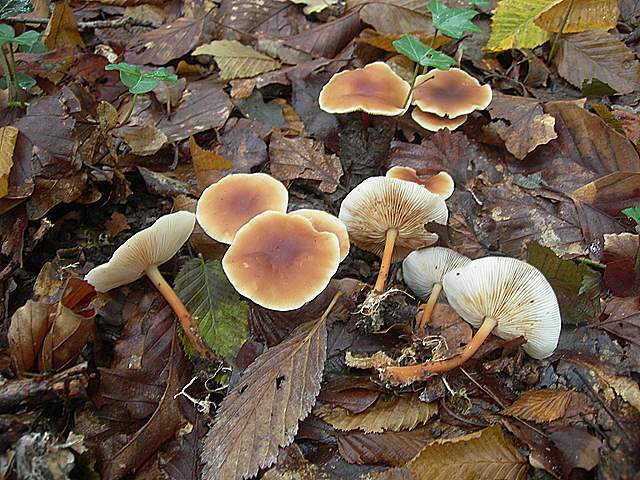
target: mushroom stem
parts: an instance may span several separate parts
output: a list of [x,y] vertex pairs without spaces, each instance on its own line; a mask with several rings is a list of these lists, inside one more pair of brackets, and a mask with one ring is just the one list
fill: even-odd
[[156,265],[152,265],[146,270],[146,274],[158,290],[163,296],[176,315],[193,347],[201,357],[205,358],[209,356],[209,352],[198,332],[196,324],[185,306],[173,289],[164,278]]
[[375,284],[374,291],[379,294],[383,293],[385,285],[389,272],[392,261],[393,251],[398,234],[398,230],[394,228],[386,230],[385,246],[377,279]]
[[425,328],[428,323],[433,310],[438,299],[440,293],[442,289],[442,285],[439,283],[434,283],[432,287],[431,293],[427,302],[424,306],[422,311],[422,315],[417,328],[417,332],[422,335],[424,332]]
[[416,365],[393,367],[389,367],[385,368],[381,375],[383,380],[390,381],[395,384],[407,384],[413,381],[422,380],[427,373],[442,373],[453,369],[461,365],[474,355],[485,340],[497,325],[497,321],[489,317],[485,317],[484,321],[470,342],[465,347],[462,353],[457,356],[441,361],[434,361]]

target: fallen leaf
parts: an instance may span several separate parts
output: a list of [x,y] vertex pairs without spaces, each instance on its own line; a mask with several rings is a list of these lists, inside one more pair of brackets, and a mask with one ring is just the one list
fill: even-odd
[[582,87],[583,83],[596,79],[607,84],[621,94],[630,93],[640,87],[640,63],[630,49],[613,35],[603,31],[589,31],[581,33],[563,35],[554,61],[558,69],[558,73],[570,83],[578,88]]
[[[228,246],[214,240],[206,234],[200,225],[196,222],[195,228],[190,237],[189,241],[197,253],[207,260],[220,259],[222,258]],[[184,210],[195,214],[197,202],[195,198],[184,194],[180,194],[174,197],[173,210],[178,211]]]
[[569,466],[568,470],[579,469],[589,471],[596,467],[600,461],[599,451],[602,446],[602,442],[584,429],[572,427],[568,427],[555,432],[550,432],[549,437],[558,448],[564,459],[565,463]]
[[426,15],[426,10],[419,11],[398,5],[394,2],[371,2],[362,6],[360,10],[360,16],[362,21],[372,26],[379,34],[407,34],[413,32],[422,32],[422,34],[432,36],[433,34],[433,28],[430,16]]
[[279,104],[274,101],[267,103],[264,102],[262,94],[257,89],[247,98],[234,102],[243,115],[249,119],[261,123],[268,132],[274,128],[284,128],[287,126],[282,109]]
[[148,156],[157,153],[167,142],[167,137],[164,132],[158,129],[150,123],[144,125],[130,126],[123,126],[113,131],[113,134],[122,139],[128,144],[131,149],[132,154],[142,156]]
[[352,413],[361,413],[368,409],[378,398],[380,394],[379,388],[367,378],[356,378],[349,376],[340,376],[329,381],[325,381],[319,394],[318,399],[322,404],[341,407]]
[[118,212],[114,212],[111,216],[105,223],[105,228],[111,237],[114,237],[123,231],[131,229],[126,216]]
[[43,36],[43,43],[48,49],[53,50],[62,47],[68,46],[84,48],[84,43],[79,33],[75,17],[72,9],[66,1],[55,4],[52,14]]
[[513,404],[504,409],[501,413],[537,423],[547,423],[565,417],[568,409],[572,402],[578,402],[581,396],[584,400],[585,394],[571,390],[558,388],[560,389],[546,389],[525,391]]
[[349,12],[335,20],[318,25],[303,31],[286,39],[286,44],[296,49],[315,57],[333,58],[341,52],[358,34],[362,28],[360,20],[361,12]]
[[26,372],[32,371],[40,353],[41,347],[50,325],[49,318],[49,304],[42,301],[38,301],[28,300],[26,304],[16,310],[11,318],[11,322],[8,331],[8,339],[11,358],[18,374],[21,375]]
[[270,167],[272,175],[282,181],[287,181],[300,179],[320,181],[319,189],[323,192],[330,193],[335,191],[343,174],[342,166],[339,158],[335,155],[329,155],[325,153],[323,144],[308,138],[299,137],[289,138],[276,131],[272,136],[269,147]]
[[287,0],[226,0],[220,4],[214,19],[217,26],[214,38],[234,38],[241,37],[243,32],[249,32],[254,33],[259,27],[263,27],[272,18],[289,7],[297,8]]
[[640,200],[640,172],[624,171],[618,171],[613,173],[603,176],[569,193],[570,197],[575,201],[583,204],[587,204],[618,221],[624,221],[625,217],[621,210],[635,206]]
[[628,233],[622,233],[618,234],[604,234],[604,249],[600,261],[606,265],[606,267],[603,278],[606,286],[611,289],[613,294],[620,297],[627,297],[640,294],[640,235]]
[[38,220],[45,216],[51,208],[61,203],[69,203],[78,200],[86,188],[87,178],[87,173],[81,172],[58,179],[54,179],[36,178],[34,191],[27,203],[27,211],[30,220]]
[[336,438],[340,454],[347,462],[355,464],[384,464],[396,466],[404,465],[423,449],[426,444],[434,438],[429,428],[419,428],[411,431],[392,432],[368,434],[360,431],[354,431],[346,433],[339,433]]
[[359,429],[367,433],[380,433],[387,431],[411,430],[421,424],[425,424],[438,410],[437,404],[423,402],[416,396],[395,396],[389,399],[380,399],[372,406],[362,413],[354,414],[341,407],[322,406],[315,410],[315,414],[329,423],[335,428],[346,431]]
[[214,151],[205,149],[198,145],[193,136],[189,137],[189,146],[193,165],[199,185],[203,189],[221,179],[224,175],[224,171],[230,170],[233,166],[232,162],[226,159]]
[[296,4],[301,4],[305,5],[303,12],[307,15],[320,12],[332,5],[338,4],[339,0],[290,0]]
[[487,109],[494,120],[505,120],[494,124],[498,134],[503,140],[508,151],[521,161],[527,154],[532,151],[539,145],[545,144],[558,137],[554,129],[555,117],[545,113],[539,101],[535,99],[511,96],[496,93]]
[[220,69],[220,79],[227,80],[241,78],[253,77],[262,73],[277,69],[281,66],[280,62],[270,57],[259,52],[252,48],[234,40],[217,40],[207,44],[200,46],[193,51],[191,55],[210,55],[214,57],[217,64]]
[[138,167],[138,170],[145,183],[148,192],[155,195],[166,197],[174,197],[178,195],[196,195],[197,193],[196,189],[187,183],[164,174],[163,173],[155,172],[144,167]]
[[536,25],[549,32],[558,32],[561,28],[564,34],[596,30],[608,31],[616,27],[620,13],[617,0],[579,0],[574,3],[567,18],[564,19],[570,0],[563,0],[540,14],[535,21]]
[[[231,121],[225,125],[225,130],[219,136],[220,145],[215,148],[216,153],[228,160],[233,164],[233,173],[250,173],[254,168],[263,164],[267,159],[267,147],[261,135],[262,129],[262,125],[240,117],[236,123],[231,126]],[[226,127],[230,127],[227,131]]]
[[220,478],[231,480],[254,476],[260,469],[272,465],[276,460],[279,447],[284,447],[292,443],[298,428],[298,422],[309,414],[319,391],[326,355],[326,343],[327,339],[326,318],[322,318],[299,326],[288,339],[264,353],[245,370],[240,380],[226,396],[217,411],[215,422],[206,436],[201,459],[206,463],[202,479],[209,480]]
[[0,198],[4,197],[8,194],[9,184],[9,174],[14,162],[13,158],[14,150],[19,131],[17,128],[11,126],[8,126],[0,128]]
[[498,478],[504,480],[522,480],[527,478],[528,464],[518,451],[505,437],[499,425],[450,440],[433,442],[425,447],[407,466],[418,480],[448,480],[454,478]]
[[640,297],[627,297],[623,298],[615,297],[606,306],[604,313],[608,315],[607,319],[602,321],[597,324],[598,328],[601,328],[640,347]]
[[622,127],[627,138],[638,148],[640,148],[640,115],[626,110],[618,109],[614,109],[611,113],[613,117],[617,120]]

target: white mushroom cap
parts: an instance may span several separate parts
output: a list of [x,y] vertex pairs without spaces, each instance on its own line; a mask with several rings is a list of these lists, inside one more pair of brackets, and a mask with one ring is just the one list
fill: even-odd
[[130,237],[125,243],[118,247],[108,262],[93,269],[85,275],[85,280],[99,292],[105,292],[117,287],[130,283],[142,277],[151,265],[159,266],[173,257],[189,238],[195,226],[195,214],[184,211],[180,211],[160,217],[154,224]]
[[534,267],[522,261],[513,258],[499,257],[486,257],[472,261],[463,267],[452,270],[443,278],[443,285],[450,305],[468,322],[478,328],[486,316],[498,321],[494,333],[503,339],[511,339],[521,336],[525,338],[524,350],[533,358],[540,359],[550,356],[557,346],[561,328],[561,317],[556,296],[551,286],[542,273]]
[[329,232],[335,234],[338,240],[340,249],[340,261],[344,260],[348,254],[350,249],[350,242],[348,233],[345,225],[340,219],[322,210],[310,209],[299,209],[288,213],[291,215],[299,215],[308,219],[316,230],[320,232]]
[[408,287],[418,296],[425,300],[430,294],[434,283],[441,283],[445,274],[456,268],[462,267],[471,261],[469,258],[454,251],[448,248],[440,247],[432,247],[415,251],[409,254],[403,262],[403,274],[404,280]]
[[346,225],[350,238],[356,245],[381,257],[383,253],[386,239],[386,232],[390,229],[398,229],[392,261],[397,262],[406,257],[411,251],[435,244],[439,235],[426,230],[425,225],[431,222],[447,225],[448,211],[445,200],[418,184],[387,177],[370,177],[363,181],[346,196],[341,205],[339,217]]

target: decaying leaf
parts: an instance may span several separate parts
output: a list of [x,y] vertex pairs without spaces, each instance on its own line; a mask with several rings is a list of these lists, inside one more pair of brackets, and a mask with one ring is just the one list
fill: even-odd
[[526,478],[528,466],[526,461],[517,450],[505,437],[499,425],[446,441],[437,441],[426,446],[408,465],[409,470],[413,473],[417,480],[449,480],[455,478],[493,478],[505,480],[522,480]]
[[0,128],[0,199],[6,196],[8,192],[9,182],[9,175],[11,168],[13,165],[13,155],[15,146],[19,131],[17,128],[11,126]]
[[110,219],[105,222],[105,228],[111,237],[114,237],[123,231],[131,228],[129,224],[126,216],[119,212],[115,212],[111,215]]
[[224,172],[229,170],[233,167],[233,163],[214,151],[205,149],[198,145],[193,136],[189,137],[189,146],[194,170],[200,186],[203,189],[219,180],[224,176]]
[[323,144],[308,138],[298,137],[288,138],[278,131],[273,133],[269,147],[269,154],[271,161],[271,174],[282,181],[288,181],[300,179],[320,181],[319,189],[323,192],[330,193],[335,191],[343,174],[342,166],[339,158],[335,155],[329,155],[325,153]]
[[593,30],[598,30],[607,31],[616,27],[620,13],[617,0],[578,0],[573,3],[571,10],[566,20],[564,20],[565,14],[568,8],[570,0],[563,0],[541,13],[535,21],[536,25],[549,32],[558,32],[563,24],[562,33],[575,33]]
[[614,295],[623,297],[632,296],[640,294],[640,235],[625,232],[618,234],[604,234],[604,250],[601,258],[601,262],[607,265],[604,275],[604,280],[607,287],[611,289]]
[[539,423],[547,423],[564,417],[572,401],[576,402],[580,396],[585,397],[582,393],[566,389],[543,389],[541,390],[532,390],[524,392],[514,403],[502,411],[503,414]]
[[423,402],[416,395],[410,396],[393,397],[389,399],[380,399],[372,406],[362,413],[354,414],[345,408],[322,406],[316,410],[315,414],[329,423],[335,428],[345,431],[359,429],[367,433],[378,433],[389,431],[411,430],[420,424],[426,423],[438,410],[437,404]]
[[270,57],[259,52],[252,48],[234,40],[217,40],[205,45],[200,46],[193,51],[191,55],[212,55],[221,71],[219,76],[224,80],[252,77],[275,69],[280,67],[280,62]]
[[336,436],[337,443],[340,454],[347,462],[355,464],[385,464],[397,466],[404,465],[423,449],[426,444],[433,440],[430,428],[426,427],[408,431],[377,433],[368,434],[360,431],[351,431],[347,433],[341,433]]
[[371,2],[363,5],[360,11],[360,16],[362,21],[372,26],[378,32],[382,34],[400,35],[412,32],[421,32],[425,35],[433,35],[433,28],[431,20],[423,6],[419,9],[415,9],[407,8],[394,1],[395,2]]
[[76,20],[73,11],[67,1],[56,3],[51,17],[44,33],[43,42],[46,47],[52,50],[58,48],[68,46],[84,48],[84,43],[78,31]]
[[49,304],[39,301],[28,300],[26,304],[18,309],[12,316],[8,332],[8,338],[11,357],[18,374],[31,371],[36,364],[41,348],[43,342],[49,328]]
[[320,12],[326,8],[332,5],[336,5],[338,2],[338,0],[290,0],[296,4],[304,4],[303,12],[307,15]]
[[144,125],[134,126],[123,126],[113,131],[113,134],[123,139],[131,148],[131,152],[136,155],[143,156],[148,156],[156,153],[167,143],[167,137],[164,132],[158,129],[150,122]]
[[217,412],[216,420],[206,437],[201,458],[206,463],[203,476],[205,480],[221,479],[228,480],[247,478],[275,462],[279,448],[289,445],[293,440],[298,428],[298,422],[309,414],[319,390],[326,354],[327,329],[326,319],[322,318],[299,326],[288,339],[264,353],[246,369],[240,380],[224,399]]
[[604,313],[609,315],[607,319],[599,322],[597,326],[640,347],[640,297],[626,297],[624,298],[614,297],[607,305]]

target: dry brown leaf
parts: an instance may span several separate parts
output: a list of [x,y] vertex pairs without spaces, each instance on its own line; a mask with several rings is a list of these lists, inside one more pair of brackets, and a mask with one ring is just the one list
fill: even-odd
[[518,451],[504,436],[500,426],[496,426],[446,441],[437,441],[426,446],[407,466],[418,480],[449,480],[458,478],[473,479],[473,478],[511,480],[523,480],[527,477],[528,464]]
[[575,33],[593,30],[601,30],[606,31],[616,27],[620,11],[618,7],[618,0],[575,0],[569,15],[565,22],[564,17],[568,7],[570,0],[565,0],[553,6],[539,15],[535,20],[536,25],[545,30],[551,32],[556,32],[560,31],[561,25],[566,22],[562,29],[563,33]]
[[19,131],[18,129],[12,126],[7,126],[0,129],[0,198],[4,197],[8,194],[9,180],[9,175],[11,168],[13,165],[13,155],[15,146]]
[[67,46],[84,48],[84,43],[78,31],[76,20],[72,9],[67,2],[60,2],[55,4],[53,12],[43,36],[43,42],[46,47],[51,50],[58,48]]
[[258,357],[244,372],[240,380],[223,400],[217,412],[215,422],[204,440],[202,459],[205,463],[203,480],[223,479],[230,480],[248,478],[275,462],[279,447],[284,447],[293,442],[300,421],[307,417],[319,392],[326,357],[327,335],[326,320],[321,318],[302,325],[295,330],[289,338]]
[[503,140],[508,151],[521,160],[539,145],[545,144],[557,137],[554,127],[556,118],[544,112],[539,100],[527,98],[505,95],[497,93],[488,108],[492,118],[500,121],[494,125],[497,133]]
[[360,429],[367,433],[378,433],[389,431],[411,430],[420,424],[426,423],[438,410],[437,404],[420,401],[417,396],[403,396],[377,400],[375,404],[360,414],[355,414],[344,408],[324,405],[317,409],[316,414],[335,428],[346,431]]
[[626,340],[640,347],[640,297],[626,297],[624,298],[614,297],[607,305],[604,313],[609,315],[607,319],[598,323],[598,327]]
[[242,78],[253,77],[266,72],[274,70],[280,67],[281,63],[267,55],[260,53],[251,47],[234,40],[217,40],[212,42],[198,47],[192,53],[193,56],[204,55],[209,55],[213,56],[220,70],[220,79],[227,80]]
[[[638,263],[640,256],[640,235],[624,232],[619,234],[604,234],[604,249],[600,261],[606,265],[605,272],[603,278],[606,286],[611,290],[614,295],[624,297],[632,296],[640,294],[640,270],[638,267]],[[640,182],[640,174],[638,176],[637,182]],[[635,183],[636,187],[640,183]]]
[[330,193],[335,191],[343,174],[342,166],[339,158],[335,155],[324,154],[324,147],[322,143],[304,137],[287,138],[281,132],[277,131],[272,134],[269,148],[270,166],[272,175],[282,181],[288,181],[300,179],[320,181],[319,189],[323,192]]
[[131,149],[132,154],[142,156],[148,156],[157,153],[167,142],[167,136],[162,131],[158,129],[151,122],[144,125],[130,126],[124,126],[113,131],[114,135],[120,137],[128,144]]
[[25,372],[31,371],[36,363],[42,344],[49,328],[49,304],[38,301],[28,300],[25,305],[16,310],[12,317],[8,332],[9,349],[12,360],[18,374],[20,375]]
[[369,434],[358,431],[352,431],[345,434],[336,434],[337,445],[341,456],[348,462],[354,464],[384,464],[398,466],[406,464],[428,443],[434,438],[429,427],[425,427],[409,431],[393,432],[387,432],[380,434]]
[[640,87],[640,62],[636,59],[634,54],[625,44],[609,33],[600,31],[589,31],[581,33],[563,35],[557,54],[554,59],[560,75],[570,83],[580,89],[584,82],[596,79],[607,84],[619,93],[623,94],[630,93]]
[[111,237],[114,237],[120,233],[125,230],[129,230],[131,227],[129,226],[127,217],[121,213],[115,211],[111,216],[105,223],[105,228]]
[[385,3],[372,2],[363,6],[360,11],[360,16],[362,21],[372,26],[375,30],[381,34],[407,34],[411,32],[421,32],[425,35],[431,36],[433,33],[433,29],[430,16],[427,15],[423,7],[417,11],[397,5],[393,2]]
[[[382,34],[372,29],[364,29],[359,38],[355,39],[356,42],[368,44],[385,51],[392,53],[396,53],[397,51],[393,45],[394,41],[402,37],[405,34]],[[407,33],[418,38],[425,44],[431,44],[432,39],[432,35],[428,35],[422,32],[409,32]],[[438,36],[435,48],[437,48],[443,44],[446,37]]]
[[614,109],[611,113],[613,117],[617,120],[622,127],[627,138],[640,150],[640,114],[621,109]]
[[219,154],[211,150],[204,149],[198,145],[193,136],[189,137],[189,146],[193,165],[199,185],[203,189],[216,182],[224,176],[224,171],[229,170],[233,167],[233,163]]
[[544,389],[540,390],[533,390],[524,392],[514,403],[503,410],[503,414],[539,423],[551,422],[565,416],[568,408],[572,401],[576,401],[577,397],[585,395],[575,391],[566,389]]

